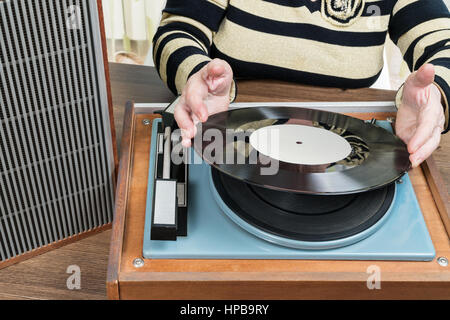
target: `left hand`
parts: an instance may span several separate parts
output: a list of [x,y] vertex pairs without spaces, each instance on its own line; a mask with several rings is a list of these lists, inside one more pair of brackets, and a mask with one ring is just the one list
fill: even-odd
[[439,145],[445,121],[444,110],[441,100],[441,93],[437,86],[433,83],[435,75],[434,66],[430,64],[425,64],[418,70],[409,76],[404,85],[402,101],[397,114],[396,127],[396,133],[407,145],[410,155],[410,159],[413,168],[419,166],[422,162],[428,158]]

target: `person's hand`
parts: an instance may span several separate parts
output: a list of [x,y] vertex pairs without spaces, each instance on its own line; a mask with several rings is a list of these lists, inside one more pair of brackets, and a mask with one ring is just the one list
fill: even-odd
[[444,111],[441,100],[441,93],[437,86],[433,83],[435,75],[434,66],[430,64],[425,64],[418,70],[409,76],[404,85],[402,101],[398,111],[396,123],[396,133],[407,145],[410,156],[412,167],[416,167],[426,160],[439,145],[445,121]]
[[191,147],[191,140],[196,134],[196,130],[195,125],[199,122],[205,122],[211,114],[217,113],[228,109],[230,101],[230,93],[233,77],[233,73],[229,64],[223,60],[218,59],[214,59],[189,78],[174,112],[175,119],[182,133],[182,143],[184,147]]

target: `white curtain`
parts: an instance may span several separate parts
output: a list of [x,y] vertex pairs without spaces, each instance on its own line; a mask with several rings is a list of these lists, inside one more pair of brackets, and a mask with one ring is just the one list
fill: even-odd
[[113,62],[116,58],[117,53],[129,53],[135,55],[148,65],[154,65],[151,56],[151,41],[158,26],[161,18],[161,13],[167,0],[102,0],[105,22],[106,36],[108,40],[108,47],[109,59]]

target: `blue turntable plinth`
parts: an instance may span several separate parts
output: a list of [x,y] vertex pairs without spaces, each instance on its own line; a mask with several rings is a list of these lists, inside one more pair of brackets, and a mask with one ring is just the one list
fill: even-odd
[[[156,142],[156,124],[153,128],[149,173],[145,229],[143,242],[143,256],[147,259],[313,259],[336,260],[396,260],[429,261],[435,257],[435,251],[408,175],[403,176],[402,183],[397,183],[395,197],[389,211],[373,226],[357,235],[336,241],[290,244],[289,241],[283,245],[276,244],[280,240],[248,224],[230,211],[219,197],[212,182],[210,166],[204,163],[189,165],[188,226],[188,237],[180,237],[175,241],[166,241],[150,240]],[[384,126],[388,129],[389,124],[385,122]]]

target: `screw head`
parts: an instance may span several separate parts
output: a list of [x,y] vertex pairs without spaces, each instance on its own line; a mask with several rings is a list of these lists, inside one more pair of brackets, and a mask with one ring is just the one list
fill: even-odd
[[143,122],[144,125],[147,126],[151,124],[149,123],[151,123],[149,119],[144,119]]
[[387,117],[386,119],[389,123],[393,123],[394,121],[394,117]]
[[134,258],[133,264],[135,268],[140,268],[144,266],[145,264],[144,260],[140,258],[136,258],[135,260]]
[[447,267],[448,265],[448,259],[445,257],[439,257],[437,260],[437,261],[440,266]]

